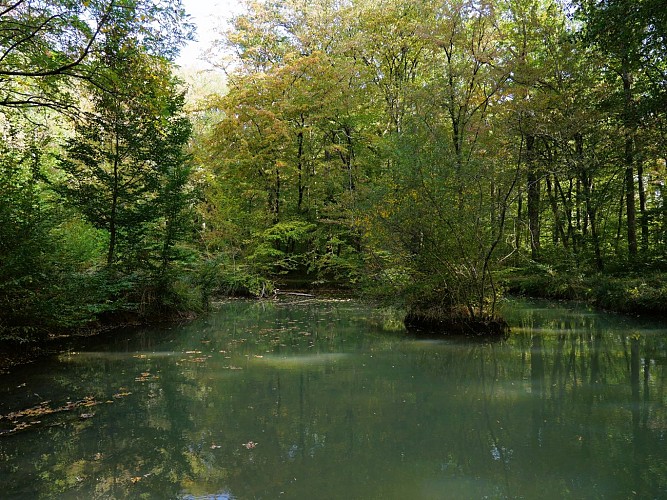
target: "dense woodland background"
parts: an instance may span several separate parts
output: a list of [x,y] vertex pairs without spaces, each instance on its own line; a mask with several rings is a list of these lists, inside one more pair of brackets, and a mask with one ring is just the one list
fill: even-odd
[[341,287],[393,304],[424,318],[492,319],[499,296],[510,291],[587,300],[602,306],[630,312],[664,312],[667,299],[667,209],[665,202],[667,155],[667,13],[662,0],[391,0],[251,1],[229,30],[223,29],[210,57],[220,71],[197,75],[175,67],[173,60],[193,30],[178,0],[17,0],[0,5],[0,339],[39,342],[51,334],[201,311],[215,294],[271,295],[277,286]]

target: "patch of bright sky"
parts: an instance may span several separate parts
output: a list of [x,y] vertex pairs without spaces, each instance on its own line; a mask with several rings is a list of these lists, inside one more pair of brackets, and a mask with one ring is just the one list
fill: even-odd
[[196,40],[188,43],[181,51],[180,57],[175,62],[183,68],[204,69],[209,69],[213,67],[205,61],[205,53],[211,46],[213,42],[217,37],[216,31],[231,19],[235,15],[242,11],[242,0],[182,0],[183,6],[197,29],[195,36]]

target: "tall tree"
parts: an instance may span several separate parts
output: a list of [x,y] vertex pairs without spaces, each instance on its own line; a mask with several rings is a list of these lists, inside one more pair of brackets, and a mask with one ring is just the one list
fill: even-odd
[[0,107],[20,108],[49,107],[60,110],[67,110],[76,106],[76,97],[69,89],[77,81],[88,81],[103,86],[99,76],[99,57],[110,33],[122,27],[123,31],[141,40],[142,49],[150,53],[159,53],[173,59],[185,38],[191,37],[191,26],[185,22],[185,13],[179,0],[160,2],[149,0],[17,0],[0,4]]
[[[164,61],[141,52],[133,41],[120,37],[106,47],[105,64],[109,70],[107,84],[113,91],[90,86],[90,111],[75,125],[76,135],[68,140],[60,166],[66,177],[59,187],[65,198],[81,210],[93,225],[108,232],[107,264],[112,265],[115,261],[141,258],[142,244],[145,240],[146,223],[156,220],[160,214],[159,204],[161,191],[168,176],[174,174],[177,179],[184,160],[180,152],[188,140],[189,128],[179,115],[183,101]],[[172,203],[166,191],[163,195]]]
[[[638,88],[641,84],[643,59],[648,26],[642,8],[644,2],[629,2],[613,0],[598,2],[584,0],[579,2],[579,12],[584,22],[583,36],[588,42],[593,43],[598,50],[607,57],[609,71],[606,77],[616,86],[608,102],[617,112],[619,127],[623,140],[622,160],[624,167],[626,214],[627,246],[630,259],[635,259],[638,253],[637,230],[637,189],[636,162],[638,155],[637,133],[640,122],[637,104]],[[640,196],[644,195],[640,180]]]

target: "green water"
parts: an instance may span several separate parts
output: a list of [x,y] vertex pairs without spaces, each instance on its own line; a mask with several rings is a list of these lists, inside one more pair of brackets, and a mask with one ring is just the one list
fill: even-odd
[[418,340],[396,330],[389,317],[352,301],[281,304],[238,301],[222,305],[217,313],[184,326],[125,333],[103,345],[95,345],[0,376],[0,492],[1,498],[423,499],[470,498],[667,498],[667,328],[663,325],[534,302],[511,302],[504,307],[514,331],[506,341],[490,343],[460,339]]

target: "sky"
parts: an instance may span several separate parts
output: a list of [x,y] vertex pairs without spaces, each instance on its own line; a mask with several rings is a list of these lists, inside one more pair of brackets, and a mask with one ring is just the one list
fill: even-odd
[[241,0],[182,0],[184,8],[197,28],[196,41],[188,43],[182,50],[176,63],[185,68],[207,69],[211,66],[201,59],[202,53],[209,48],[215,37],[215,28],[241,11]]

